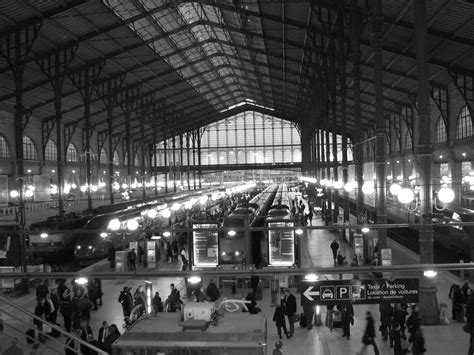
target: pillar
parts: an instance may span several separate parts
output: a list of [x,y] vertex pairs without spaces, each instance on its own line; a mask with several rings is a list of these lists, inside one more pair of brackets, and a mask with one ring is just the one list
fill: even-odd
[[[432,176],[432,139],[431,128],[429,82],[427,61],[428,57],[426,47],[426,0],[415,0],[415,41],[417,73],[418,122],[418,143],[416,147],[417,156],[420,170],[420,188],[419,192],[420,200],[421,215],[428,215],[432,214],[432,188],[431,184]],[[420,286],[420,314],[423,324],[436,324],[439,322],[436,289],[433,280],[421,275]],[[430,218],[421,218],[420,231],[420,263],[433,263],[433,228],[427,224],[431,222]]]

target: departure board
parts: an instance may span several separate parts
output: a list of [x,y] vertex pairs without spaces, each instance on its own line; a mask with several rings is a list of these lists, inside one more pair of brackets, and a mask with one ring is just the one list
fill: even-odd
[[295,248],[294,229],[280,230],[276,228],[291,227],[295,226],[293,222],[272,222],[268,223],[269,231],[268,233],[269,237],[269,264],[275,266],[292,266],[295,261]]
[[[218,225],[210,223],[204,223],[202,224],[193,224],[193,239],[194,265],[200,267],[214,267],[218,265]],[[215,231],[211,230],[215,228]],[[204,229],[206,230],[199,230]]]

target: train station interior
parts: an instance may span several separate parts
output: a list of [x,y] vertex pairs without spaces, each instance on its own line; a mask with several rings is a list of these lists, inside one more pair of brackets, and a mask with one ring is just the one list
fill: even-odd
[[[474,267],[474,2],[469,0],[194,0],[15,0],[0,3],[0,354],[234,355],[241,354],[341,355],[367,353],[474,354]],[[163,310],[152,303],[156,291],[162,299]],[[130,289],[130,309],[121,298]],[[289,306],[289,295],[296,297],[296,307]],[[376,336],[366,335],[372,323]],[[288,329],[276,327],[282,319]],[[397,311],[405,317],[393,320]]]

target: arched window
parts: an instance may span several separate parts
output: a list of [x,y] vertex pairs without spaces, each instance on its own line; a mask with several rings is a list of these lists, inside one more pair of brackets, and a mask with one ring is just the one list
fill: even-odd
[[57,147],[55,142],[50,139],[47,143],[45,147],[45,155],[44,160],[49,161],[57,161]]
[[459,116],[458,117],[456,124],[456,134],[455,138],[458,139],[462,139],[469,138],[474,135],[473,134],[472,119],[471,117],[467,106],[463,107]]
[[78,153],[76,147],[75,148],[74,144],[70,143],[67,149],[66,156],[66,161],[69,162],[78,162]]
[[302,153],[300,149],[295,149],[293,152],[293,162],[301,162],[302,160]]
[[11,152],[7,141],[3,135],[0,135],[0,158],[11,158]]
[[140,167],[141,163],[140,165],[140,159],[138,154],[136,154],[134,160],[134,166],[136,167]]
[[120,162],[118,153],[115,149],[113,156],[113,165],[120,165]]
[[406,150],[413,149],[413,144],[411,135],[409,130],[407,130],[405,136],[405,148]]
[[38,160],[38,152],[36,147],[32,139],[27,136],[23,136],[23,159],[28,160]]
[[442,117],[439,117],[436,125],[434,137],[434,144],[446,143],[447,139],[447,135],[446,126],[444,121]]
[[108,162],[108,157],[106,152],[104,148],[102,148],[100,154],[99,160],[99,164],[107,164]]

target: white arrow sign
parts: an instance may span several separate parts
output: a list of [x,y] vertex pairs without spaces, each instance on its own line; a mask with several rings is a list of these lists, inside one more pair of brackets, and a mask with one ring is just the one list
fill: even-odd
[[314,298],[310,296],[319,296],[320,292],[318,291],[312,291],[313,287],[314,286],[309,286],[303,294],[309,301],[314,301]]

